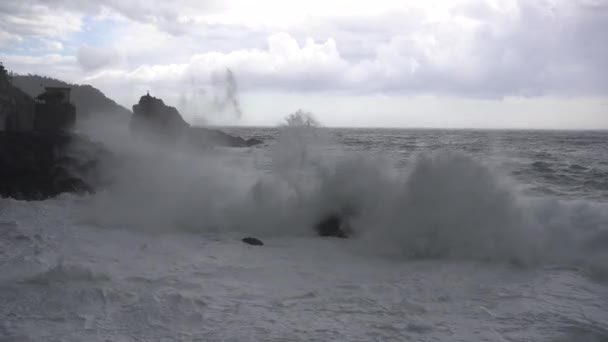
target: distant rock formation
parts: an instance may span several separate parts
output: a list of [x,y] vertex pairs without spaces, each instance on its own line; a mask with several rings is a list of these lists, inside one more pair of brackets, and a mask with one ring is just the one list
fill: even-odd
[[247,147],[263,143],[262,141],[254,138],[246,140],[240,137],[231,135],[219,130],[201,127],[191,127],[182,117],[179,113],[176,108],[166,105],[161,99],[146,94],[140,98],[139,103],[133,106],[133,114],[130,125],[131,129],[135,134],[158,140],[173,142],[180,140],[184,142],[189,146],[197,148],[203,148],[213,146],[243,147]]
[[132,113],[127,109],[119,105],[114,101],[105,96],[101,91],[89,85],[83,85],[71,84],[55,79],[47,77],[35,75],[13,75],[12,84],[26,93],[32,98],[36,98],[39,94],[43,93],[46,87],[67,87],[71,88],[71,101],[75,106],[80,121],[89,119],[97,115],[109,116],[117,119],[128,120]]
[[212,129],[201,127],[191,127],[188,131],[187,141],[192,145],[201,147],[208,146],[214,146],[216,145],[234,147],[250,147],[263,143],[263,141],[255,138],[251,138],[246,140],[241,137],[231,135],[219,130]]
[[134,133],[144,135],[150,138],[159,138],[174,141],[183,135],[190,126],[180,115],[176,108],[165,105],[161,99],[147,95],[141,97],[137,105],[133,105],[133,115],[130,124],[130,128]]
[[[106,157],[111,158],[111,154],[99,144],[91,142],[84,136],[65,131],[74,125],[77,116],[86,119],[102,113],[120,116],[122,120],[131,118],[130,126],[134,131],[171,140],[191,142],[195,148],[201,147],[196,142],[209,146],[221,145],[239,147],[250,146],[262,142],[255,139],[245,140],[220,131],[206,128],[191,128],[175,108],[165,105],[162,100],[148,95],[142,97],[137,105],[133,106],[134,114],[107,98],[98,90],[90,86],[70,85],[64,82],[45,77],[9,75],[0,63],[0,197],[10,197],[27,200],[41,200],[66,192],[93,192],[96,185],[105,183],[98,172],[100,164]],[[73,154],[75,148],[80,152]]]
[[[94,187],[102,182],[97,173],[102,159],[110,154],[100,145],[92,142],[82,136],[64,132],[31,132],[0,132],[0,197],[10,197],[23,200],[42,200],[66,192],[86,193],[94,191]],[[76,146],[79,153],[71,153]]]

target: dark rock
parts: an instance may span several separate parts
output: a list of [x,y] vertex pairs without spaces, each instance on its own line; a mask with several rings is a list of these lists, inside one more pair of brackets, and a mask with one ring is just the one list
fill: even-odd
[[83,137],[75,134],[58,132],[0,132],[0,196],[26,200],[41,200],[59,195],[64,192],[89,193],[94,191],[94,184],[98,184],[98,168],[100,164],[100,160],[109,154],[98,144],[94,143]]
[[240,137],[233,136],[219,130],[212,129],[201,127],[191,127],[188,131],[187,139],[188,143],[196,147],[222,146],[233,147],[247,147],[246,141]]
[[176,108],[165,105],[161,99],[147,95],[141,97],[138,104],[133,106],[133,114],[130,124],[130,129],[137,134],[143,135],[149,138],[174,141],[182,135],[189,125],[181,116]]
[[13,85],[22,90],[32,98],[44,92],[46,87],[67,87],[71,88],[71,101],[74,105],[78,114],[78,121],[86,120],[98,116],[102,116],[106,118],[120,118],[120,122],[127,120],[131,117],[131,112],[105,96],[101,91],[89,85],[70,84],[59,80],[37,75],[15,75],[12,81]]
[[347,238],[352,235],[352,230],[349,224],[340,216],[332,214],[320,221],[316,224],[315,229],[319,236],[324,237],[328,237]]
[[242,239],[243,242],[249,244],[249,245],[260,246],[264,245],[264,243],[260,240],[256,238],[252,237],[246,237]]
[[130,125],[131,130],[137,134],[174,143],[183,138],[187,145],[197,148],[202,148],[214,146],[239,147],[246,147],[256,145],[263,142],[257,139],[252,139],[246,140],[240,137],[228,134],[220,130],[201,127],[191,127],[182,117],[176,108],[165,105],[161,99],[153,97],[148,94],[141,97],[139,103],[133,106],[133,114]]
[[74,105],[70,101],[71,88],[47,87],[44,93],[37,96],[36,110],[36,114],[34,122],[34,129],[40,131],[46,131],[69,130],[73,129],[76,123],[76,110]]
[[188,143],[196,147],[222,146],[231,147],[248,147],[263,143],[261,140],[253,138],[246,140],[237,136],[233,136],[220,130],[201,127],[190,127],[188,130],[187,139]]
[[14,87],[12,83],[12,76],[9,75],[4,67],[0,63],[0,130],[13,131],[33,130],[34,126],[34,121],[36,109],[36,104],[34,99],[18,88]]
[[249,146],[253,146],[263,144],[263,141],[256,138],[251,138],[246,140],[246,145]]

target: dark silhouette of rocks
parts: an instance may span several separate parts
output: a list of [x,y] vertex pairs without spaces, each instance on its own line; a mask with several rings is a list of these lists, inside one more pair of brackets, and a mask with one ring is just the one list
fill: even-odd
[[76,122],[76,110],[70,99],[71,88],[63,87],[49,87],[45,88],[44,92],[37,95],[35,100],[23,91],[13,86],[13,76],[8,74],[2,65],[0,65],[0,130],[25,132],[34,130],[41,131],[72,130]]
[[126,120],[132,115],[131,111],[119,105],[114,101],[105,96],[101,91],[89,85],[83,85],[71,84],[55,79],[47,77],[35,75],[14,75],[12,78],[12,84],[33,98],[44,92],[46,87],[56,87],[71,88],[71,101],[74,105],[78,114],[78,120],[86,120],[98,115],[109,116],[116,119]]
[[318,235],[322,237],[328,237],[347,238],[352,236],[352,230],[349,224],[340,216],[333,214],[326,217],[320,221],[316,224],[315,229]]
[[[82,136],[64,132],[0,132],[0,196],[26,200],[43,200],[65,192],[86,193],[93,192],[95,187],[101,180],[97,172],[102,159],[110,154],[100,145],[92,142]],[[78,154],[74,148],[78,146]]]
[[252,237],[246,237],[242,239],[243,242],[247,244],[257,246],[261,246],[265,244],[260,240],[256,238]]
[[188,142],[193,145],[198,147],[213,146],[220,145],[218,146],[239,147],[249,147],[264,143],[262,141],[254,138],[251,138],[246,140],[240,137],[231,135],[219,130],[202,127],[190,127],[187,136]]
[[[70,84],[53,78],[35,75],[13,75],[12,80],[16,92],[20,92],[29,103],[33,113],[35,104],[33,99],[45,91],[45,87],[71,88],[70,102],[75,106],[79,122],[88,120],[100,115],[108,117],[119,122],[131,120],[132,127],[137,131],[140,127],[149,126],[143,130],[160,139],[172,140],[184,137],[197,147],[221,146],[236,147],[246,147],[264,143],[260,140],[253,138],[247,140],[233,136],[219,130],[201,127],[190,128],[175,108],[165,105],[161,99],[146,95],[142,98],[136,106],[141,115],[135,118],[136,114],[121,106],[107,97],[99,90],[89,85]],[[33,115],[31,122],[25,130],[33,129]],[[144,104],[140,103],[144,97]]]
[[250,138],[245,141],[245,142],[247,146],[253,146],[263,144],[263,141],[259,139],[255,138]]
[[5,68],[0,63],[0,130],[20,131],[33,130],[36,107],[35,109],[36,104],[33,98],[21,90],[12,85],[12,76],[8,74]]
[[[68,132],[76,123],[76,111],[70,100],[70,88],[46,88],[44,92],[38,95],[36,101],[24,92],[12,85],[12,75],[8,75],[4,68],[0,66],[0,197],[10,197],[27,200],[40,200],[55,196],[64,192],[93,192],[94,174],[98,165],[99,158],[104,154],[102,148],[83,137]],[[80,149],[78,154],[73,153],[76,146]]]
[[71,88],[55,87],[46,87],[44,93],[37,96],[36,109],[36,113],[34,123],[34,129],[40,131],[70,130],[73,129],[76,123],[76,111],[75,107],[70,101]]
[[[101,145],[90,141],[84,136],[69,131],[81,117],[86,119],[101,113],[109,113],[127,118],[130,112],[106,97],[98,90],[90,86],[70,85],[61,81],[39,76],[23,76],[8,74],[0,63],[0,197],[10,197],[27,200],[42,200],[65,192],[88,193],[105,182],[98,171],[104,159],[113,157]],[[199,127],[191,128],[175,108],[168,106],[160,99],[145,94],[133,108],[134,113],[131,117],[130,127],[135,134],[139,133],[173,142],[190,142],[196,148],[203,146],[218,146],[244,147],[262,143],[256,139],[246,140],[217,130]]]
[[170,140],[174,141],[183,135],[186,129],[190,127],[188,123],[182,118],[176,108],[165,105],[161,99],[147,95],[141,97],[138,103],[133,106],[133,115],[131,119],[130,126],[131,131],[137,134],[143,135],[149,138],[157,138]]
[[185,142],[188,146],[192,146],[196,148],[202,148],[214,146],[241,147],[248,147],[263,143],[262,141],[254,138],[246,140],[240,137],[228,134],[220,130],[203,127],[192,127],[184,120],[176,108],[166,105],[161,99],[146,94],[140,98],[139,103],[133,106],[133,114],[130,125],[131,129],[135,134],[149,138],[163,141],[174,142],[181,140]]

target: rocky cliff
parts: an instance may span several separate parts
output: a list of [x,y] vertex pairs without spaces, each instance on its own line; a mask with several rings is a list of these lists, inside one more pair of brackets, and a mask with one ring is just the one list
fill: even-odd
[[244,147],[256,145],[263,142],[255,138],[246,140],[240,137],[228,134],[220,130],[201,127],[192,127],[186,122],[175,108],[167,105],[160,99],[147,94],[141,97],[138,103],[133,106],[133,114],[130,125],[131,130],[137,135],[142,136],[156,140],[168,141],[173,143],[179,141],[186,143],[187,145],[201,148],[213,146]]
[[64,132],[0,132],[0,197],[9,197],[26,200],[42,200],[66,192],[73,192],[80,193],[93,192],[95,187],[103,182],[98,171],[103,160],[110,157],[110,153],[105,150],[100,144],[94,143],[82,136]]
[[12,81],[12,76],[9,76],[5,68],[0,63],[0,131],[6,130],[9,131],[25,131],[34,129],[35,109],[35,102],[33,98],[18,88],[13,86]]
[[149,138],[155,138],[174,141],[183,135],[186,129],[191,126],[181,117],[176,108],[165,105],[161,99],[148,95],[140,97],[139,103],[133,106],[133,114],[130,124],[130,128],[135,134],[144,135]]
[[44,92],[45,87],[67,87],[71,88],[71,100],[76,108],[79,120],[86,120],[96,115],[103,115],[123,119],[130,117],[132,113],[127,109],[119,105],[114,101],[107,97],[99,90],[89,85],[82,85],[72,84],[59,80],[47,77],[35,75],[14,75],[12,82],[15,87],[19,88],[33,98]]

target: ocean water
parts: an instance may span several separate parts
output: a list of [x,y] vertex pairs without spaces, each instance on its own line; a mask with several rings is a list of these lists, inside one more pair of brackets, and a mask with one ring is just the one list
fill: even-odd
[[[92,135],[119,155],[101,172],[110,184],[95,194],[84,196],[65,195],[39,203],[0,198],[0,341],[594,341],[608,341],[608,132],[339,129],[287,127],[279,128],[228,128],[232,133],[265,139],[263,147],[210,149],[168,148],[130,139],[125,130],[108,128]],[[318,238],[311,229],[319,219],[336,212],[348,220],[356,236],[350,239]],[[247,235],[263,239],[265,246],[248,246],[239,240]]]

